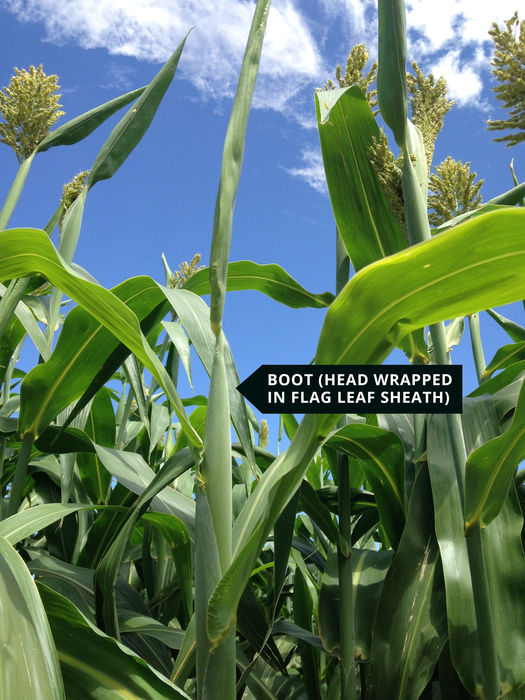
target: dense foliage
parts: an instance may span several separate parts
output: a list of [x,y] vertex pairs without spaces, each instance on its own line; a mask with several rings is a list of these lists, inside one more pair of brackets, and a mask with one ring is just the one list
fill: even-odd
[[[94,184],[113,176],[142,138],[175,74],[185,39],[149,85],[104,104],[48,133],[58,108],[56,79],[32,69],[26,75],[43,81],[42,132],[30,147],[5,106],[3,135],[22,161],[0,215],[0,380],[0,509],[1,691],[8,698],[210,698],[313,699],[521,698],[525,687],[525,563],[523,541],[525,425],[525,329],[491,308],[525,298],[524,183],[483,205],[469,168],[448,158],[430,178],[433,232],[428,223],[427,186],[434,142],[449,105],[443,81],[424,76],[416,65],[407,85],[403,0],[379,0],[379,64],[367,73],[365,47],[353,49],[345,73],[316,94],[318,128],[337,234],[336,295],[308,292],[275,263],[229,262],[233,207],[241,170],[247,123],[270,1],[258,0],[226,136],[208,268],[200,268],[198,256],[174,271],[166,264],[165,286],[147,277],[131,278],[107,291],[73,262],[86,197]],[[266,450],[267,432],[236,389],[240,382],[221,322],[228,291],[257,290],[292,308],[328,308],[315,355],[318,365],[380,364],[398,346],[414,364],[450,363],[449,351],[468,322],[480,386],[464,400],[463,415],[306,415],[300,423],[290,414],[280,420],[291,444],[277,456]],[[35,156],[49,148],[78,143],[117,111],[131,103],[88,170],[73,179],[45,230],[6,228]],[[477,313],[487,309],[510,337],[485,366]],[[209,396],[179,397],[178,372],[191,373],[191,346],[210,377]],[[28,336],[42,358],[27,374],[14,365]],[[401,153],[397,159],[376,122],[375,99]],[[60,307],[64,293],[78,303],[61,322]],[[49,239],[58,226],[58,248]],[[15,95],[16,80],[4,95]]]

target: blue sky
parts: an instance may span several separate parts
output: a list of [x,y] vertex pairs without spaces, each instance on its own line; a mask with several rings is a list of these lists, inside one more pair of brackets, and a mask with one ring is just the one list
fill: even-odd
[[[165,0],[76,0],[0,0],[2,47],[0,86],[7,85],[14,68],[42,64],[46,72],[58,74],[66,120],[150,80],[190,27],[195,27],[189,38],[177,74],[146,136],[112,180],[99,183],[89,192],[76,260],[108,288],[133,275],[147,274],[163,282],[162,251],[173,268],[199,251],[207,263],[224,135],[254,3],[241,0],[185,0],[175,3]],[[375,3],[368,0],[274,0],[248,132],[243,171],[235,211],[231,259],[251,259],[261,263],[277,262],[310,291],[334,291],[334,222],[323,182],[313,102],[314,89],[334,75],[335,64],[344,63],[351,45],[364,40],[373,58],[376,52]],[[484,201],[512,187],[508,164],[513,156],[519,180],[524,178],[523,147],[508,148],[493,142],[484,122],[505,116],[492,94],[489,62],[492,45],[487,33],[493,21],[501,23],[515,12],[516,0],[500,0],[497,4],[467,0],[443,0],[439,3],[406,0],[410,58],[416,58],[424,71],[446,76],[456,107],[450,112],[436,146],[435,165],[448,155],[469,162],[485,181],[482,191]],[[231,293],[227,299],[225,327],[242,380],[261,364],[307,363],[313,357],[324,311],[286,309],[257,293]],[[59,202],[62,185],[91,164],[116,118],[79,145],[51,150],[37,157],[11,225],[43,227]],[[491,319],[482,319],[482,330],[488,360],[506,338]],[[6,192],[18,166],[14,155],[6,146],[0,150],[2,191]],[[466,337],[455,354],[457,362],[472,365]],[[516,305],[501,311],[524,323],[522,307]],[[205,392],[207,386],[197,370],[197,390]],[[474,379],[468,371],[464,389],[473,389]]]

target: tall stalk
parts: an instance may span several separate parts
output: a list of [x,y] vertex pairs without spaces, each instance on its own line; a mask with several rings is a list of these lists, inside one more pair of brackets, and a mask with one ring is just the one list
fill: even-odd
[[351,542],[351,496],[349,462],[347,455],[340,455],[338,466],[338,490],[339,530],[342,541],[348,544],[347,551],[342,551],[342,547],[338,548],[339,599],[340,611],[340,647],[341,697],[345,700],[353,700],[355,696],[355,674],[354,669],[355,647],[353,593]]
[[220,695],[228,700],[235,698],[236,653],[235,648],[235,626],[212,647],[207,632],[208,602],[217,584],[230,565],[232,557],[232,467],[229,399],[225,365],[222,321],[226,292],[228,260],[230,247],[234,204],[241,171],[247,122],[256,79],[269,8],[271,0],[259,0],[255,10],[224,145],[221,175],[215,210],[210,261],[210,324],[215,337],[215,349],[207,410],[203,457],[198,472],[196,523],[197,536],[195,564],[197,655],[197,698],[215,698],[220,689]]
[[[355,647],[351,542],[351,496],[349,462],[347,455],[338,454],[338,498],[339,530],[341,537],[341,541],[347,544],[345,551],[338,545],[338,562],[340,637],[340,650],[341,698],[351,700],[355,697],[355,676],[354,669]],[[340,293],[348,280],[350,268],[350,260],[339,231],[336,231],[336,295]],[[338,425],[344,425],[344,418]]]
[[[417,171],[426,160],[424,146],[406,119],[407,109],[406,62],[406,34],[404,0],[379,0],[379,58],[378,91],[379,105],[384,118],[393,131],[395,138],[403,153],[403,187],[409,244],[413,245],[427,240],[431,237],[426,207],[426,187],[422,187]],[[495,641],[493,615],[479,527],[466,541],[471,575],[484,680],[484,689],[487,700],[495,700],[499,691],[499,669]],[[464,471],[467,457],[460,414],[447,414],[446,418],[462,511],[464,507]],[[438,364],[450,364],[447,348],[446,336],[443,322],[430,326],[435,359]]]

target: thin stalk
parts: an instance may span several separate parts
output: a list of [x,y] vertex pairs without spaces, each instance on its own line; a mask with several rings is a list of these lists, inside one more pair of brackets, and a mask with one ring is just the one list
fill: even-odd
[[495,642],[495,634],[490,595],[483,549],[480,524],[478,523],[470,527],[466,536],[467,549],[471,573],[481,658],[484,681],[484,697],[488,700],[495,700],[499,696],[500,686],[499,666],[497,650]]
[[355,699],[354,651],[355,647],[352,570],[351,549],[351,493],[348,455],[339,455],[338,486],[339,530],[342,541],[349,543],[349,551],[345,553],[338,548],[339,591],[340,605],[340,644],[341,696],[342,700],[351,700]]
[[21,447],[9,496],[9,500],[7,512],[8,517],[17,513],[22,500],[24,487],[28,466],[35,437],[33,433],[27,431],[22,438]]
[[18,201],[24,185],[35,154],[35,152],[20,164],[19,168],[1,211],[0,212],[0,230],[4,230],[7,226]]
[[471,344],[478,381],[481,384],[484,380],[483,376],[486,366],[482,343],[480,329],[479,313],[476,313],[468,316],[469,329],[470,331]]

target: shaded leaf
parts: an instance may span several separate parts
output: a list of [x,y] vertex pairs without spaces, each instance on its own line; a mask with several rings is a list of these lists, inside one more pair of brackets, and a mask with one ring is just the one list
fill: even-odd
[[150,700],[188,698],[186,694],[149,666],[144,660],[132,653],[125,647],[90,623],[74,605],[64,597],[42,584],[38,584],[41,597],[44,604],[58,652],[68,700],[79,700],[102,693],[107,698],[138,697]]
[[57,653],[48,621],[34,582],[24,562],[5,538],[0,536],[0,608],[2,612],[2,622],[0,629],[2,652],[2,669],[0,687],[2,696],[6,698],[32,698],[38,688],[38,697],[44,700],[64,700],[65,696]]

